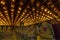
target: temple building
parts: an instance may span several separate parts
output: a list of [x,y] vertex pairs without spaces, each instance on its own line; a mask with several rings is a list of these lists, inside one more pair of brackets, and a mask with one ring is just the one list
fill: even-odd
[[0,0],[0,40],[60,40],[60,0]]

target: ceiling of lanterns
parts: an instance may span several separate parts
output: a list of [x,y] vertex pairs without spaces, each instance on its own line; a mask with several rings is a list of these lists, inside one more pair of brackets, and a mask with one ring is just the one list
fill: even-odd
[[[28,25],[40,22],[43,22],[49,20],[52,22],[58,22],[59,21],[60,15],[60,0],[51,0],[53,1],[49,0],[0,0],[0,25],[13,25],[11,24],[16,25],[20,23],[20,22],[24,22],[25,25]],[[58,21],[57,20],[58,18]]]

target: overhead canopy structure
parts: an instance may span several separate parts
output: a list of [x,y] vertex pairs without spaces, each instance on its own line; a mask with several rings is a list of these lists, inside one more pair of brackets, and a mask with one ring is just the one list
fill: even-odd
[[48,21],[48,20],[52,22],[53,23],[59,23],[60,19],[60,0],[0,0],[0,25],[17,25],[21,23],[19,22],[24,22],[25,25],[29,25],[34,24],[40,22]]

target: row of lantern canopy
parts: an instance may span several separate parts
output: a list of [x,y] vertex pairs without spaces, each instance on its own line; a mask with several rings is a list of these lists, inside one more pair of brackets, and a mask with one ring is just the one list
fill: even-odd
[[[47,20],[56,19],[59,17],[57,16],[60,13],[59,10],[57,9],[57,7],[54,6],[54,4],[52,2],[47,2],[48,7],[50,7],[54,12],[51,11],[50,9],[47,8],[46,6],[45,6],[41,3],[39,1],[38,2],[35,2],[35,4],[34,3],[35,0],[31,0],[32,5],[29,4],[28,2],[26,7],[24,8],[24,10],[23,10],[24,2],[23,1],[18,2],[21,4],[18,6],[18,9],[16,14],[15,20],[14,20],[14,7],[15,7],[15,4],[14,4],[15,0],[11,0],[12,2],[11,2],[11,5],[10,4],[11,7],[10,10],[11,10],[11,19],[10,19],[10,16],[8,15],[9,14],[8,9],[7,10],[6,1],[5,0],[2,0],[0,1],[0,6],[2,6],[4,12],[0,11],[0,16],[1,16],[0,20],[4,20],[2,22],[4,21],[5,22],[5,24],[9,24],[9,25],[13,23],[13,24],[17,24],[20,23],[22,20],[23,22],[31,21],[31,20],[34,21],[34,20],[39,19],[40,20],[40,22],[47,21]],[[36,7],[34,6],[33,5],[36,5]],[[22,10],[24,11],[21,13]],[[4,17],[4,15],[7,17]],[[57,15],[54,14],[56,13]],[[31,6],[33,6],[32,8]],[[31,9],[30,11],[29,9]],[[20,16],[20,14],[22,15]],[[56,12],[54,13],[54,12]],[[3,13],[5,13],[3,14]],[[10,21],[10,20],[12,20]],[[28,4],[29,4],[29,5]],[[13,21],[14,20],[14,21]],[[38,21],[39,22],[39,21]],[[32,24],[32,23],[31,24]]]

